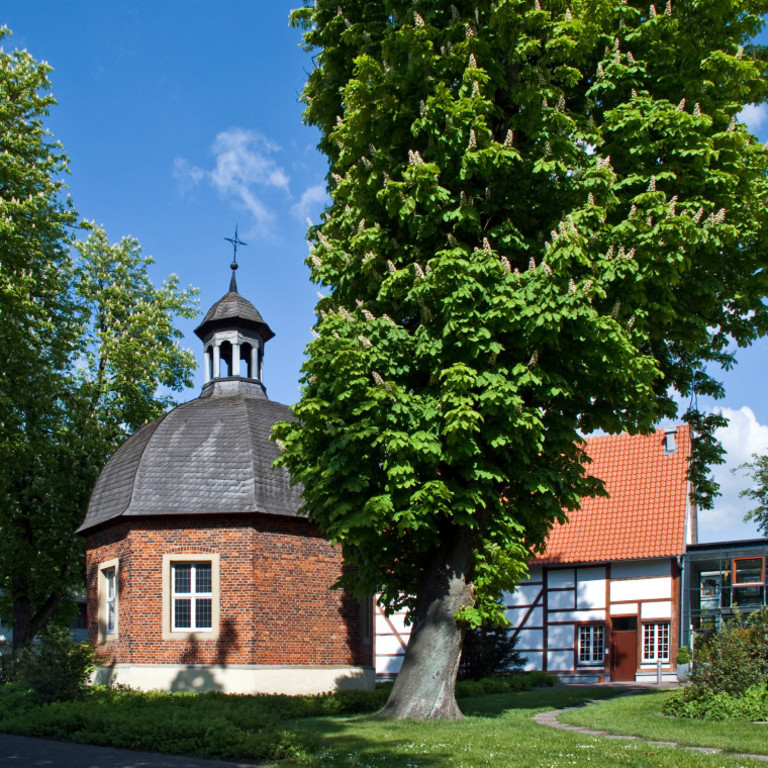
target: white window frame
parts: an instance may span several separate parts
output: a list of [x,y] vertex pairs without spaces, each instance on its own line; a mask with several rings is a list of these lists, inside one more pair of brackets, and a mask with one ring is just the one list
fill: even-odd
[[576,649],[577,657],[577,662],[579,666],[600,666],[604,665],[605,643],[605,623],[592,623],[590,624],[581,624],[576,626],[577,636],[577,645]]
[[670,659],[671,626],[669,621],[661,621],[659,622],[646,622],[642,624],[642,663],[655,663],[659,661],[663,663],[668,663]]
[[[215,553],[175,553],[164,555],[162,569],[162,636],[164,640],[185,640],[191,637],[203,640],[215,640],[219,638],[220,616],[220,555]],[[176,565],[189,564],[193,566],[199,563],[209,564],[211,568],[211,593],[201,594],[193,593],[175,594],[174,569]],[[211,600],[211,627],[202,629],[192,628],[175,628],[175,598],[192,599],[192,621],[194,625],[194,599],[203,598]],[[194,580],[192,587],[194,591]]]
[[[115,558],[98,564],[97,583],[98,615],[97,620],[97,639],[99,643],[118,638],[119,622],[119,559]],[[110,627],[110,617],[113,619]]]
[[[172,610],[172,630],[177,631],[212,631],[212,615],[210,624],[197,625],[198,604],[204,601],[212,605],[213,594],[211,584],[211,590],[203,591],[198,591],[198,571],[205,569],[211,571],[211,566],[208,561],[188,562],[173,562],[171,566],[172,570],[172,584],[171,588]],[[180,601],[189,602],[189,625],[180,627],[177,623],[177,608]],[[182,568],[189,568],[189,591],[178,591],[178,571]]]

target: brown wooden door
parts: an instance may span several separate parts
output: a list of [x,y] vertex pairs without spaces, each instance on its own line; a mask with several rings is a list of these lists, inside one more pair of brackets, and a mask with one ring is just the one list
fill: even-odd
[[637,667],[637,630],[618,630],[614,629],[611,634],[611,681],[634,681]]

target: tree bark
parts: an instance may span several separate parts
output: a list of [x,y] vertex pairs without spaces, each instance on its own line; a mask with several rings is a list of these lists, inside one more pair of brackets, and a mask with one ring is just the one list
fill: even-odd
[[430,719],[453,720],[464,718],[455,700],[455,687],[465,628],[457,624],[455,616],[459,610],[473,604],[473,589],[468,577],[472,551],[470,532],[458,529],[446,545],[437,550],[427,563],[417,597],[413,627],[402,665],[387,703],[378,715],[379,719],[401,719],[424,720]]

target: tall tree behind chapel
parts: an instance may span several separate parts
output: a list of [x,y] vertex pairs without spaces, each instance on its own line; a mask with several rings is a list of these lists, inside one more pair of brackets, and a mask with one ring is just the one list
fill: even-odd
[[[128,238],[111,246],[102,230],[95,227],[83,243],[73,237],[78,217],[62,183],[69,162],[61,146],[51,138],[43,123],[55,101],[50,92],[49,65],[36,61],[28,52],[0,50],[0,372],[0,619],[13,627],[14,650],[26,646],[58,607],[84,584],[82,544],[75,535],[99,468],[126,433],[162,413],[171,399],[157,394],[159,383],[175,391],[189,385],[194,359],[177,345],[181,335],[173,324],[173,317],[194,315],[193,290],[180,288],[174,275],[160,287],[153,286],[146,272],[151,259],[142,255],[137,242]],[[9,30],[1,29],[0,41],[8,42]]]

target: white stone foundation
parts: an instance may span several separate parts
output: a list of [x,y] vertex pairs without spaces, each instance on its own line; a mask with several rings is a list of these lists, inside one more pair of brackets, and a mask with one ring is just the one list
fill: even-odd
[[317,694],[331,691],[354,689],[373,690],[375,682],[375,672],[373,668],[350,666],[287,666],[245,665],[183,665],[161,664],[118,664],[99,668],[92,674],[92,683],[104,685],[122,684],[138,690],[155,690],[205,692],[215,691],[231,694],[283,694],[290,695]]

